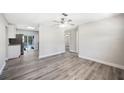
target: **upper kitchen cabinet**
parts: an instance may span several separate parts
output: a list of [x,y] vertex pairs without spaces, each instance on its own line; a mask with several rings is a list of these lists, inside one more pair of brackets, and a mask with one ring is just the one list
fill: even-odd
[[13,25],[8,25],[8,38],[16,38],[16,27]]

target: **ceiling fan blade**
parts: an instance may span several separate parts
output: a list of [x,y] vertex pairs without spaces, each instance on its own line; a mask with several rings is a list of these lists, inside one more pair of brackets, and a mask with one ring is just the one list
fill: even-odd
[[68,14],[64,13],[61,14],[64,16],[68,16]]
[[71,18],[70,20],[69,18],[68,22],[72,22]]
[[61,22],[62,20],[64,23],[65,19],[66,18],[61,18]]

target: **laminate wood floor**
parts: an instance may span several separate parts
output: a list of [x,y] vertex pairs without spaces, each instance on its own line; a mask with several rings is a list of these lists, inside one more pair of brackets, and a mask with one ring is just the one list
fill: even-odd
[[23,56],[19,58],[7,61],[7,64],[4,70],[2,76],[1,74],[0,79],[5,80],[123,80],[124,78],[124,70],[119,69],[109,66],[98,63],[91,61],[79,58],[75,53],[71,53],[67,52],[59,55],[53,56],[46,58],[42,59],[38,59],[37,54],[37,53],[23,57]]

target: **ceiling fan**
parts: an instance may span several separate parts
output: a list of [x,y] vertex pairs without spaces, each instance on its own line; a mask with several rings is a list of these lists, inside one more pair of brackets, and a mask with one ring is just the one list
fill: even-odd
[[76,25],[72,23],[72,19],[67,18],[68,16],[68,14],[64,13],[60,14],[63,16],[61,17],[57,20],[53,20],[53,22],[57,23],[57,25],[64,25],[62,26],[67,25],[72,25],[70,26]]

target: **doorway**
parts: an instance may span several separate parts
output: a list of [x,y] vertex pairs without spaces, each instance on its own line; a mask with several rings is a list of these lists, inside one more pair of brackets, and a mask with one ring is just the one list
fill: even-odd
[[73,28],[68,30],[65,30],[64,34],[65,40],[65,51],[67,52],[71,52],[78,53],[78,27]]
[[65,51],[68,52],[70,51],[70,31],[65,31],[64,38],[65,36]]
[[34,50],[34,36],[27,36],[25,34],[23,40],[24,38],[24,55],[26,53]]

